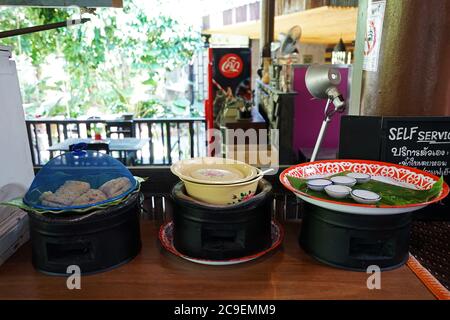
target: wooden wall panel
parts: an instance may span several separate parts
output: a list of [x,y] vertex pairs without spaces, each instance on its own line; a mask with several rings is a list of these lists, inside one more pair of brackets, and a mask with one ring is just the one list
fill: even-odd
[[373,116],[414,116],[429,115],[439,116],[450,115],[450,44],[449,40],[450,28],[450,1],[432,0],[424,1],[413,0],[409,1],[387,1],[383,27],[378,67],[377,72],[363,71],[361,106],[361,114]]

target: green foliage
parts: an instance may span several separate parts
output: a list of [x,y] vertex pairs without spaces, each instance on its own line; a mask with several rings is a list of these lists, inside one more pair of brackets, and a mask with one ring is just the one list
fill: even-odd
[[[433,184],[432,188],[425,190],[418,190],[395,185],[372,179],[367,182],[359,184],[353,188],[371,191],[380,195],[381,199],[378,204],[381,205],[391,205],[398,206],[423,203],[431,200],[438,196],[441,192],[443,187],[443,177],[442,177]],[[316,197],[328,200],[339,201],[345,203],[354,203],[355,201],[351,198],[340,199],[338,200],[329,196],[324,191],[315,191],[307,187],[307,180],[291,176],[287,176],[290,183],[295,189]],[[329,176],[328,178],[335,176],[341,176],[345,175],[350,171],[345,171]]]
[[[144,9],[142,1],[127,0],[123,10],[97,9],[97,16],[91,16],[92,21],[80,26],[75,26],[4,39],[0,39],[0,45],[12,45],[16,55],[26,56],[35,70],[36,84],[21,78],[24,100],[28,106],[26,113],[33,116],[38,112],[43,115],[63,115],[67,117],[74,117],[87,112],[91,107],[106,113],[134,112],[140,116],[171,115],[170,109],[154,97],[158,85],[164,81],[165,72],[174,70],[188,63],[201,43],[201,38],[199,33],[164,14],[151,14]],[[65,9],[2,7],[0,11],[0,31],[62,21],[77,13],[74,9]],[[55,68],[57,58],[63,61],[62,66],[65,77],[56,81],[43,75],[44,66]],[[142,87],[147,97],[137,103],[133,97],[136,87]],[[50,98],[58,102],[48,103],[49,107],[42,111],[43,101]]]
[[146,101],[142,101],[138,103],[135,112],[135,117],[145,118],[158,117],[162,117],[173,116],[173,114],[168,106],[158,99],[152,98]]

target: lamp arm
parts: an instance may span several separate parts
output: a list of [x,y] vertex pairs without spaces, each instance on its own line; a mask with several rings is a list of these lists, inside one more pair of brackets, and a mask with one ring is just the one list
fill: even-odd
[[[340,93],[335,87],[332,87],[327,90],[327,94],[329,95],[325,108],[325,114],[320,131],[317,138],[316,142],[310,161],[312,162],[316,160],[317,156],[325,134],[327,127],[333,116],[337,112],[343,112],[345,109],[345,101],[343,97]],[[330,102],[333,102],[334,108],[329,107]]]
[[326,90],[326,94],[328,95],[328,99],[332,101],[334,106],[335,106],[335,111],[342,112],[345,110],[345,101],[342,95],[338,90],[336,87],[332,86]]
[[332,99],[328,99],[325,108],[325,116],[321,126],[321,128],[318,135],[310,160],[312,162],[316,160],[319,150],[321,145],[328,125],[331,120],[331,118],[336,111],[336,109],[333,109],[329,110],[329,105]]

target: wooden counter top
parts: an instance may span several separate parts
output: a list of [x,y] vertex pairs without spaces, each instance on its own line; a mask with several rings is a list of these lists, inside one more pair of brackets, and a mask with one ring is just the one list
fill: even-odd
[[300,223],[292,222],[285,224],[286,238],[281,248],[274,253],[252,262],[234,266],[203,266],[188,262],[176,257],[162,249],[157,238],[158,222],[144,219],[141,224],[143,245],[141,253],[128,264],[108,272],[81,277],[81,290],[67,290],[66,285],[66,278],[47,276],[34,270],[31,264],[31,248],[29,243],[24,246],[0,268],[0,299],[433,299],[432,295],[406,266],[392,271],[381,272],[381,290],[368,290],[366,286],[367,274],[362,272],[352,272],[329,267],[316,261],[304,253],[297,244],[297,239]]

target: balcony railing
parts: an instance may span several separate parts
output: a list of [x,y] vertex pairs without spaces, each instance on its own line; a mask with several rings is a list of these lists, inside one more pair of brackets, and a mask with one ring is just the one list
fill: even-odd
[[[68,119],[64,120],[44,119],[27,119],[26,124],[33,162],[34,166],[42,166],[50,159],[60,154],[60,151],[48,151],[49,147],[70,138],[93,138],[96,130],[101,130],[102,137],[113,138],[133,137],[140,138],[145,138],[149,140],[148,144],[135,153],[134,165],[170,165],[173,161],[189,157],[206,155],[205,119],[200,117],[191,118],[142,118],[130,120],[115,120],[111,121],[102,119],[82,120]],[[112,156],[123,159],[119,152],[111,152]]]

